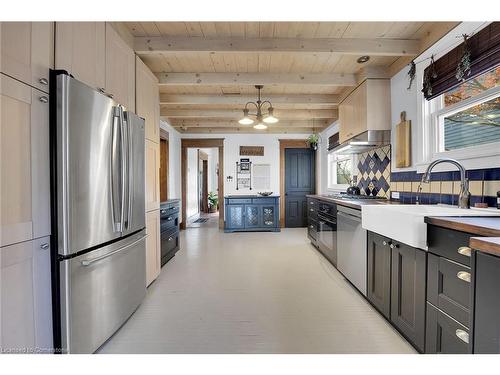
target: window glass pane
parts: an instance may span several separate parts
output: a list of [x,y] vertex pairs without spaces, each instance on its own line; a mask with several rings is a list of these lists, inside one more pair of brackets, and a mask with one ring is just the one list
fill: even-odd
[[495,142],[500,142],[500,96],[449,116],[444,116],[444,147],[446,151]]
[[337,173],[337,184],[350,184],[351,180],[352,171],[352,167],[351,158],[337,161],[337,169],[336,167]]
[[445,107],[452,105],[461,101],[475,96],[489,89],[500,85],[499,79],[500,75],[500,65],[490,71],[483,74],[473,79],[468,80],[456,88],[449,91],[444,94],[444,103]]

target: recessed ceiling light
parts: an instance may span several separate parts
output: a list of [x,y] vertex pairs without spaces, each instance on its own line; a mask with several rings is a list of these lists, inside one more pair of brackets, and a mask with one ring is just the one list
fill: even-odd
[[357,63],[367,63],[365,62],[369,61],[370,57],[371,56],[365,55],[363,56],[362,56],[357,59]]

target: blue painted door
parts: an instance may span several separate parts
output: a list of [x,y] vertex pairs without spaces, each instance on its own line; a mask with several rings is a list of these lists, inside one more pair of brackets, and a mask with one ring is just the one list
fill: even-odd
[[285,227],[307,227],[307,204],[306,195],[315,193],[315,156],[314,151],[308,148],[302,148],[298,149],[285,149]]

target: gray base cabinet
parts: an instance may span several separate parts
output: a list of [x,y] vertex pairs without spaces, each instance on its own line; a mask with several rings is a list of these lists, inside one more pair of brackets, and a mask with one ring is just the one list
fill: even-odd
[[469,337],[471,301],[471,282],[470,257],[471,251],[468,246],[471,235],[466,233],[432,225],[428,225],[427,235],[428,247],[427,278],[427,306],[426,343],[425,352],[431,354],[443,353],[452,354],[470,353],[471,349]]
[[391,239],[368,231],[367,267],[367,298],[421,353],[425,348],[426,282],[426,273],[427,255],[425,251],[404,244],[398,243]]
[[495,256],[475,251],[473,260],[474,288],[473,346],[473,352],[481,354],[500,354],[500,293],[499,289],[500,285],[500,257]]
[[368,257],[367,262],[368,266],[367,275],[367,297],[374,306],[388,319],[390,318],[390,309],[391,297],[390,293],[391,287],[391,256],[390,239],[372,232],[368,232],[368,247],[367,251]]
[[279,197],[275,196],[271,197],[249,196],[229,196],[225,198],[225,225],[224,232],[249,231],[280,231],[279,222]]
[[393,243],[392,254],[391,293],[391,321],[420,351],[424,351],[425,343],[425,339],[426,279],[426,255],[425,251],[414,248],[404,244],[397,244]]
[[427,302],[426,347],[426,353],[443,354],[467,354],[469,351],[468,346],[469,334],[469,330],[451,317],[435,307],[431,304]]

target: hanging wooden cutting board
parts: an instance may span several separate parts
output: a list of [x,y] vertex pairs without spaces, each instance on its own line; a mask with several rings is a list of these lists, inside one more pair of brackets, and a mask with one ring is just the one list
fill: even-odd
[[406,119],[406,113],[404,110],[401,114],[401,122],[396,125],[396,167],[398,168],[409,167],[411,164],[411,121]]

